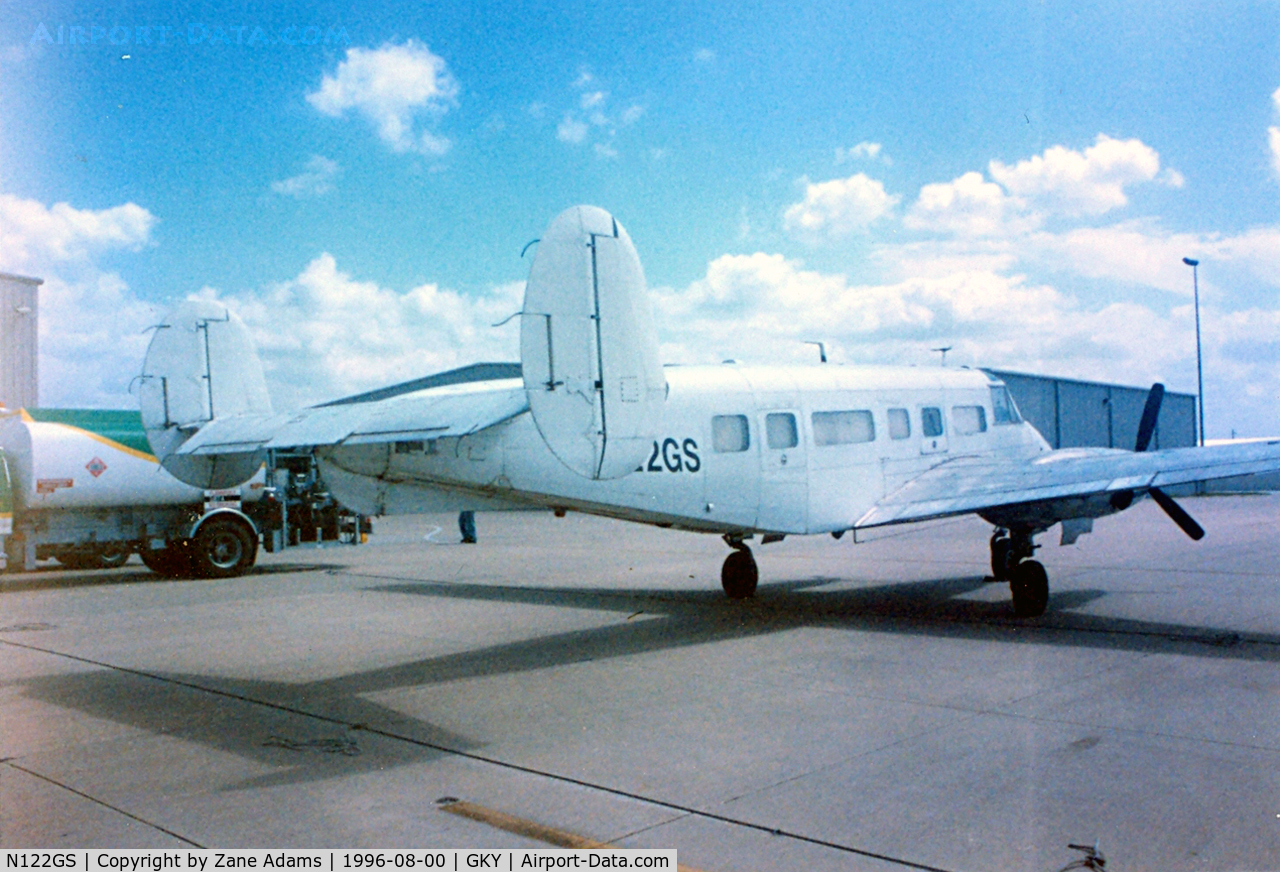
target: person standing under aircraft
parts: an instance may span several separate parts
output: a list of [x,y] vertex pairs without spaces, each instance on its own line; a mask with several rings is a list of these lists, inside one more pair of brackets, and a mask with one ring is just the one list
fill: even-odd
[[468,510],[460,513],[458,520],[462,543],[467,544],[475,544],[477,540],[475,523],[473,511]]

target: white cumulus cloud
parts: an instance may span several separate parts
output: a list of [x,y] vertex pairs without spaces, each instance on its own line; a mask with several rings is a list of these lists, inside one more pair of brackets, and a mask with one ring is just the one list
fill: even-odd
[[886,192],[881,182],[859,173],[847,178],[807,184],[804,199],[786,209],[784,216],[784,227],[793,234],[810,238],[822,236],[839,237],[867,228],[874,221],[889,214],[900,198]]
[[319,155],[313,155],[308,161],[303,172],[289,178],[271,183],[271,189],[274,193],[299,198],[321,196],[332,190],[334,180],[340,172],[340,167],[337,162]]
[[312,260],[296,277],[252,291],[228,295],[207,287],[198,296],[220,300],[233,308],[251,329],[264,363],[274,402],[281,410],[408,380],[477,361],[509,361],[518,359],[518,318],[498,329],[491,326],[521,308],[523,281],[500,285],[473,297],[429,283],[402,292],[357,279],[340,269],[331,254],[323,253]]
[[863,141],[850,148],[837,147],[835,151],[835,160],[836,164],[861,160],[873,160],[879,158],[886,164],[892,163],[887,155],[882,156],[882,143]]
[[999,185],[985,180],[981,173],[971,171],[948,183],[934,183],[923,186],[917,201],[904,218],[904,224],[910,228],[970,236],[988,236],[1005,233],[1011,229],[1009,221],[1021,209],[1021,204],[1009,197]]
[[567,112],[557,128],[557,137],[560,141],[572,144],[579,144],[583,142],[588,132],[588,125]]
[[[1274,126],[1268,127],[1268,139],[1272,160],[1272,165],[1278,177],[1280,177],[1280,127]],[[1271,96],[1276,112],[1280,114],[1280,87]]]
[[750,255],[725,255],[709,263],[706,275],[683,289],[657,289],[655,304],[665,360],[687,363],[710,363],[729,358],[752,363],[813,362],[814,352],[804,340],[823,340],[833,361],[859,363],[937,364],[931,349],[941,344],[954,346],[948,361],[1086,378],[1140,382],[1164,377],[1186,359],[1186,312],[1161,313],[1137,303],[1105,301],[1090,307],[1050,285],[986,269],[958,269],[948,273],[887,283],[853,284],[844,275],[806,269],[781,255],[758,252]]
[[48,207],[37,201],[0,193],[0,251],[7,270],[28,268],[34,264],[85,259],[95,253],[118,248],[137,250],[147,243],[156,220],[148,210],[132,202],[102,210],[78,209],[64,202]]
[[[1160,168],[1159,153],[1137,139],[1118,140],[1099,133],[1094,145],[1081,152],[1059,146],[1050,147],[1044,153],[1008,166],[999,161],[992,161],[989,166],[990,175],[1013,195],[1029,199],[1034,206],[1067,216],[1098,215],[1127,204],[1126,187],[1137,183],[1155,180]],[[1176,187],[1182,177],[1172,176],[1172,183]]]
[[137,399],[129,394],[130,383],[141,372],[144,355],[151,336],[146,330],[160,321],[165,306],[141,300],[117,273],[90,268],[76,273],[51,273],[39,290],[40,403],[56,407],[137,408]]
[[47,206],[40,202],[0,192],[0,254],[5,270],[45,279],[38,291],[40,359],[40,402],[45,405],[112,406],[127,408],[133,404],[127,392],[129,382],[139,371],[148,338],[141,331],[160,316],[159,309],[140,300],[118,274],[99,267],[98,256],[121,251],[137,251],[149,244],[156,219],[147,209],[131,203],[98,210],[77,208],[65,202]]
[[418,41],[411,39],[400,45],[388,44],[376,49],[351,48],[334,73],[324,76],[317,90],[307,95],[307,101],[323,114],[339,118],[349,109],[356,110],[372,123],[381,139],[397,152],[416,152],[431,156],[443,155],[450,146],[449,140],[425,130],[415,130],[415,121],[419,113],[441,115],[455,102],[459,89],[444,60]]

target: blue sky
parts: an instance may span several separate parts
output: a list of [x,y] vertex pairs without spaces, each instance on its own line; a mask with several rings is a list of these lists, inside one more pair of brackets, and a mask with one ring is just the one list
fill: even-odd
[[340,4],[9,4],[0,9],[0,270],[42,276],[42,403],[125,406],[150,325],[170,302],[198,293],[234,304],[258,335],[278,405],[315,401],[478,359],[515,359],[516,329],[488,327],[517,309],[528,264],[518,254],[560,209],[582,201],[612,210],[635,239],[654,293],[665,357],[672,362],[810,360],[806,339],[826,340],[836,361],[933,364],[932,347],[954,345],[948,361],[1195,390],[1191,276],[1180,257],[1200,257],[1208,436],[1280,434],[1280,300],[1280,9],[1271,4],[952,4],[413,3],[368,9]]

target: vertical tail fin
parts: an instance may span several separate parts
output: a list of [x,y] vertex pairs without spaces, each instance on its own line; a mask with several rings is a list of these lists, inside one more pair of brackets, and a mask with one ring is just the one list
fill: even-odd
[[184,482],[202,488],[234,487],[251,477],[266,457],[262,450],[204,456],[177,454],[181,445],[212,419],[246,415],[270,415],[271,407],[261,364],[246,326],[223,305],[208,301],[185,301],[170,311],[158,326],[146,353],[139,391],[140,408],[149,443],[164,468]]
[[576,472],[591,479],[614,479],[626,475],[643,462],[660,425],[667,389],[640,259],[627,233],[606,210],[577,205],[558,215],[541,238],[526,288],[521,334],[521,354],[524,379],[533,418],[546,444],[559,459]]

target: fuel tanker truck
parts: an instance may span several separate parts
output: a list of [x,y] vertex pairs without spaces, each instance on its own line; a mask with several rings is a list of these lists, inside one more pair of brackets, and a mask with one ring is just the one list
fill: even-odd
[[149,569],[168,577],[229,577],[249,571],[256,559],[260,531],[273,529],[281,513],[271,491],[264,487],[263,471],[236,489],[206,491],[185,484],[163,470],[150,450],[138,411],[0,409],[0,549],[10,570],[35,569],[37,559],[54,558],[69,568],[101,568],[122,565],[135,550]]

